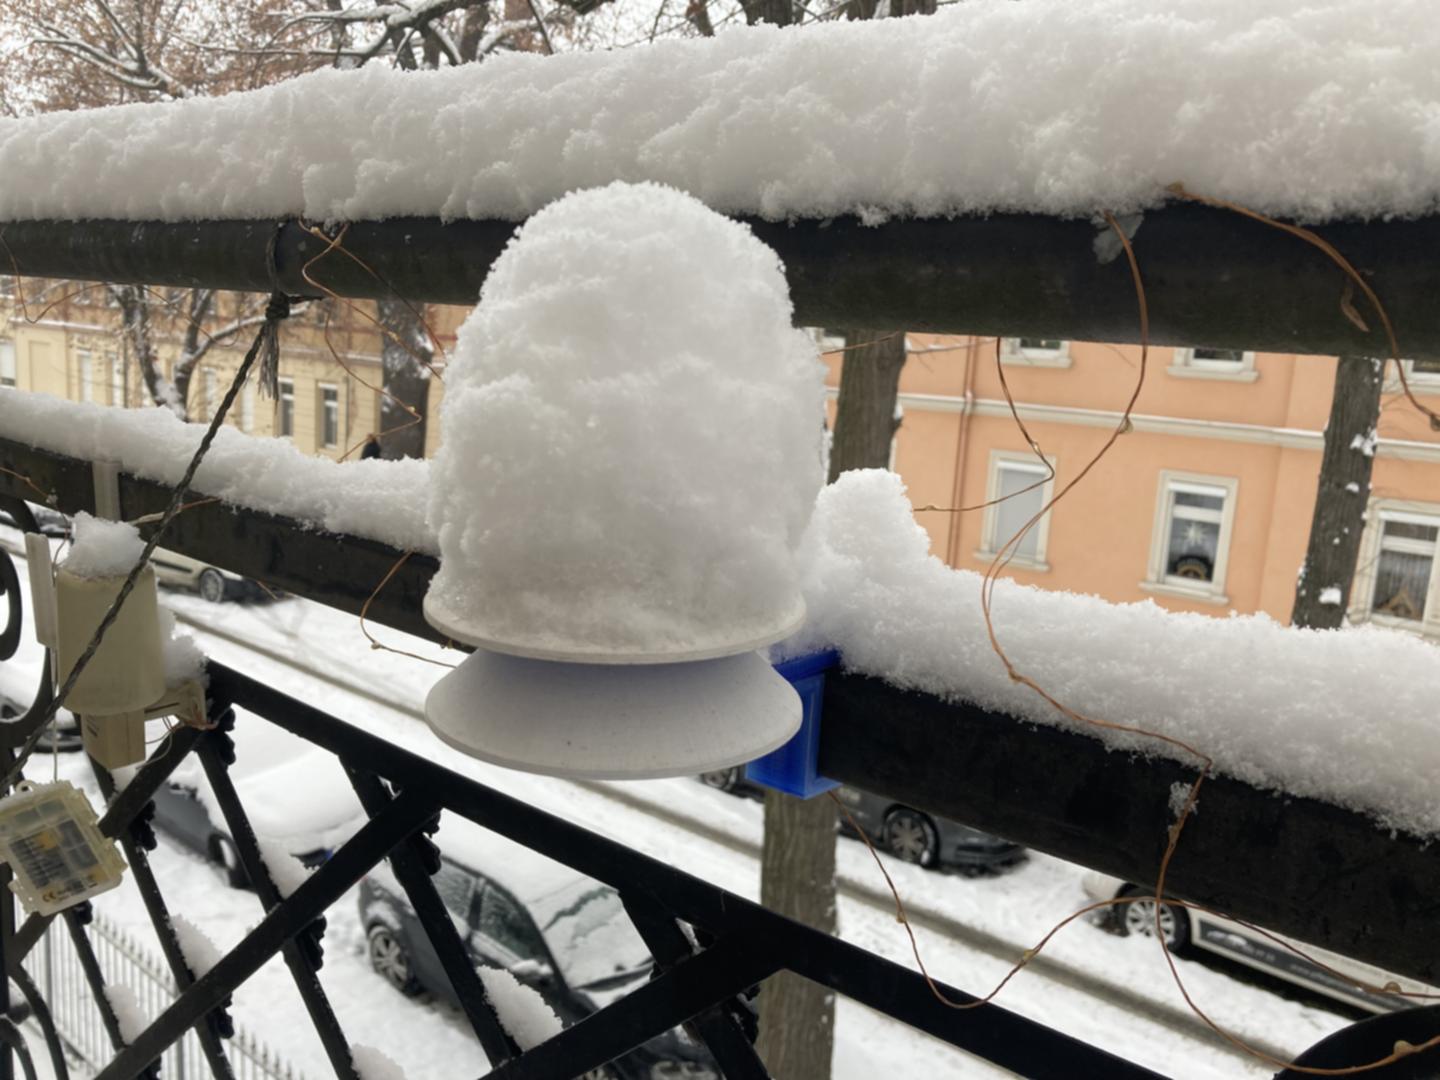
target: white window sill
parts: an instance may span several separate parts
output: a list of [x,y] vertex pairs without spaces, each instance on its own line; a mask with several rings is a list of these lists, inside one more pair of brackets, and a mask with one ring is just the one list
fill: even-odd
[[1195,379],[1252,383],[1258,379],[1260,372],[1253,368],[1234,370],[1183,365],[1173,365],[1167,368],[1167,373],[1175,377]]
[[1347,616],[1347,621],[1354,625],[1363,625],[1367,624],[1388,629],[1399,630],[1423,637],[1440,637],[1440,627],[1431,621],[1411,620],[1381,613],[1362,611],[1352,611]]
[[1042,356],[1030,356],[1020,353],[1011,354],[1007,353],[1001,355],[1001,362],[1007,366],[1058,369],[1069,369],[1072,365],[1072,358],[1068,355]]
[[[1047,562],[1016,554],[1007,561],[1005,568],[1013,568],[1039,572],[1048,572],[1051,568]],[[981,550],[974,552],[974,558],[987,564],[992,564],[999,555],[998,552]]]
[[[1408,386],[1415,395],[1428,397],[1440,395],[1440,379],[1432,374],[1418,375],[1410,374],[1407,379]],[[1404,389],[1400,380],[1392,373],[1386,379],[1382,387],[1382,392],[1389,394],[1402,394]]]
[[1139,588],[1147,592],[1221,606],[1229,605],[1231,598],[1216,589],[1194,588],[1166,582],[1142,581]]

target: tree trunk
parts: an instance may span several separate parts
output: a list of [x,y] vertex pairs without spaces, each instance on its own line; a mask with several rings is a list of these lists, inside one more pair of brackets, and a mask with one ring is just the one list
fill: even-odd
[[897,413],[898,382],[906,357],[904,332],[868,330],[853,330],[846,333],[846,346],[830,456],[829,483],[845,471],[858,468],[888,468],[892,441],[900,423]]
[[1292,615],[1293,625],[1316,628],[1338,628],[1343,624],[1357,563],[1374,459],[1374,443],[1379,414],[1384,361],[1360,357],[1341,357],[1337,365],[1330,416],[1325,432],[1319,482],[1306,556],[1301,568]]
[[426,330],[415,312],[424,310],[397,299],[377,300],[378,319],[387,332],[382,343],[383,386],[387,395],[381,398],[380,423],[380,440],[384,458],[423,457],[425,452],[430,371],[425,365],[433,359],[433,352]]
[[[773,790],[766,793],[761,875],[761,904],[788,917],[832,935],[836,929],[835,859],[836,814],[833,802],[823,795],[805,801]],[[784,1080],[829,1080],[834,1038],[834,994],[829,989],[790,972],[782,972],[763,983],[759,997],[760,1024],[757,1050],[772,1076]]]
[[[761,902],[784,915],[831,934],[836,931],[835,852],[835,810],[830,798],[803,800],[769,790],[766,795],[762,861]],[[899,376],[905,360],[904,333],[862,330],[848,332],[831,452],[829,481],[848,469],[889,466],[891,440],[900,423],[895,413]],[[784,1080],[829,1080],[834,1038],[834,995],[826,989],[788,972],[769,979],[761,989],[759,1052],[773,1075]]]
[[188,372],[177,372],[177,382],[173,383],[164,374],[155,351],[151,331],[149,299],[143,288],[132,285],[110,286],[109,293],[119,307],[121,314],[121,354],[133,359],[150,398],[154,403],[171,408],[181,419],[187,419]]

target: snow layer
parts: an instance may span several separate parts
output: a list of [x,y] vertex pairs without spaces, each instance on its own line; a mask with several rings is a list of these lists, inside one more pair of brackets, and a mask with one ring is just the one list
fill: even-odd
[[567,192],[617,180],[656,180],[688,191],[719,211],[785,217],[940,215],[1009,209],[1076,215],[1154,207],[1172,181],[1266,211],[1312,219],[1429,212],[1440,193],[1440,25],[1431,0],[1169,0],[969,0],[927,17],[821,24],[802,29],[742,28],[705,40],[671,40],[624,50],[543,57],[514,53],[440,72],[322,71],[250,93],[0,121],[0,175],[35,179],[0,186],[0,218],[374,218],[410,214],[519,220]]
[[481,965],[477,971],[503,1028],[523,1051],[538,1045],[563,1030],[560,1019],[537,991],[523,984],[507,970]]
[[262,837],[256,837],[261,856],[266,868],[282,899],[290,897],[307,881],[313,872],[283,846],[275,841]]
[[128,1045],[133,1043],[146,1030],[150,1022],[143,1011],[136,993],[131,987],[118,983],[108,983],[103,988],[108,1002],[115,1015],[122,1040]]
[[73,517],[73,543],[61,565],[70,573],[80,578],[93,579],[123,577],[128,574],[140,559],[145,545],[136,527],[127,523],[97,518],[83,511]]
[[[1265,615],[1216,617],[1166,612],[1152,602],[1116,605],[1092,596],[1048,592],[1002,580],[994,592],[994,620],[999,640],[1018,668],[1080,714],[1141,727],[1186,741],[1214,759],[1218,770],[1261,787],[1322,798],[1375,816],[1383,825],[1425,836],[1440,834],[1440,739],[1435,738],[1434,705],[1440,698],[1440,649],[1411,635],[1366,627],[1327,631],[1284,627]],[[1032,691],[1011,681],[988,641],[980,609],[980,574],[950,569],[928,552],[928,534],[915,522],[899,476],[879,470],[849,472],[822,492],[801,552],[810,617],[804,632],[784,645],[787,655],[835,644],[849,669],[883,676],[896,685],[948,696],[1045,724],[1071,725]],[[1079,730],[1119,748],[1186,758],[1164,743],[1087,726]]]
[[653,185],[616,184],[568,196],[534,215],[495,263],[475,311],[460,329],[442,407],[443,442],[433,464],[429,522],[437,534],[443,562],[426,599],[427,614],[445,613],[444,629],[465,640],[529,654],[684,656],[722,655],[776,639],[801,613],[792,555],[822,481],[823,373],[812,337],[792,327],[788,289],[779,259],[747,229],[674,190]]
[[406,1080],[405,1072],[396,1062],[380,1050],[369,1046],[356,1044],[351,1046],[352,1064],[361,1080]]
[[196,979],[203,977],[221,960],[222,954],[220,950],[203,930],[180,913],[171,912],[171,923],[187,967]]
[[[326,530],[369,537],[404,549],[435,550],[424,520],[428,470],[424,461],[360,460],[340,463],[302,453],[286,440],[250,436],[222,426],[196,476],[193,489],[240,506],[290,516]],[[45,394],[0,387],[0,432],[33,446],[86,459],[117,462],[126,473],[163,483],[178,484],[207,426],[184,423],[167,408],[118,409],[103,405],[71,402]]]

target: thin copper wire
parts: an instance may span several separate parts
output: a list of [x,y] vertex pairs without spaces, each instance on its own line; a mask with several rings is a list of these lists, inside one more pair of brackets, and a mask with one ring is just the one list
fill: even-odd
[[359,614],[360,626],[362,632],[369,641],[372,649],[383,650],[453,670],[456,665],[395,648],[378,641],[370,632],[366,625],[366,619],[370,606],[393,577],[414,552],[407,549],[391,567],[365,601]]

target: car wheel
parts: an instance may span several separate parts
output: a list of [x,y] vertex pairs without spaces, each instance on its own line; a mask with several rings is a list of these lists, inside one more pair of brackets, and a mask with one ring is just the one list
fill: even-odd
[[712,771],[700,774],[700,780],[708,786],[724,792],[732,792],[738,784],[742,775],[742,767],[736,766],[725,769]]
[[201,597],[210,603],[220,603],[225,597],[225,582],[220,573],[212,568],[208,568],[201,572],[198,581],[198,590]]
[[[1156,926],[1156,903],[1154,896],[1136,888],[1129,888],[1120,895],[1138,897],[1122,906],[1116,924],[1121,936],[1135,934],[1154,938]],[[1190,928],[1187,910],[1177,905],[1163,902],[1159,906],[1159,925],[1166,944],[1172,952],[1184,950],[1190,939]]]
[[382,976],[395,988],[407,996],[414,996],[420,993],[421,987],[414,974],[408,952],[395,932],[383,924],[374,924],[369,930],[367,936],[367,949],[372,969]]
[[208,853],[211,860],[217,866],[222,877],[230,887],[243,889],[249,886],[248,875],[238,856],[238,853],[232,841],[226,836],[218,834],[212,836],[208,844]]
[[890,812],[885,819],[883,837],[885,847],[893,854],[905,861],[927,867],[934,866],[938,859],[939,849],[938,833],[932,822],[922,813],[906,808],[898,808]]

